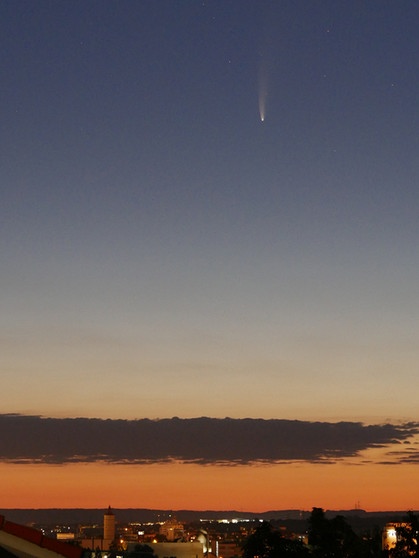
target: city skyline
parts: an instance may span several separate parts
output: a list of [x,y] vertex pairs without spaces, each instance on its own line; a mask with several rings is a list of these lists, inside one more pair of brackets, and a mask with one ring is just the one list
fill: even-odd
[[[419,319],[418,165],[419,9],[415,1],[395,2],[226,1],[84,2],[6,1],[0,6],[3,86],[0,167],[1,370],[4,386],[0,399],[2,507],[103,507],[204,508],[267,509],[352,508],[357,501],[366,510],[419,508],[413,489],[418,460],[418,349]],[[115,431],[126,443],[117,448]]]

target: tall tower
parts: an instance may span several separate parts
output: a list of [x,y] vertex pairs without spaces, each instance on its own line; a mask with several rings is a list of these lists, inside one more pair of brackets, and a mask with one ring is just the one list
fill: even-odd
[[103,540],[104,538],[104,549],[109,549],[110,545],[114,542],[116,532],[115,527],[115,516],[110,506],[109,506],[107,511],[104,515]]

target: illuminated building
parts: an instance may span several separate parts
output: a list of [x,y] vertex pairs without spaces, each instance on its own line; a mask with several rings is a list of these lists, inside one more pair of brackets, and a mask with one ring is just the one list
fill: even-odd
[[115,540],[116,531],[115,526],[115,516],[111,509],[110,505],[107,511],[104,515],[103,534],[103,549],[107,551]]
[[153,549],[153,553],[159,558],[204,558],[203,544],[196,542],[164,542],[162,543],[153,543],[149,546]]
[[159,529],[159,534],[164,535],[167,541],[172,542],[183,538],[184,532],[184,525],[173,518],[170,518],[161,525]]
[[[382,549],[390,551],[395,548],[396,544],[401,538],[398,532],[399,529],[410,530],[411,528],[411,524],[406,522],[395,522],[393,523],[387,523],[383,529],[382,540]],[[414,539],[415,545],[417,541]]]

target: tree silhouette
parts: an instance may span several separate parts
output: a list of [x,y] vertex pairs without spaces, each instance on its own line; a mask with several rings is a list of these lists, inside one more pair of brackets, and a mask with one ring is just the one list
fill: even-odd
[[154,552],[153,548],[146,544],[140,544],[140,543],[135,545],[134,550],[128,553],[128,558],[157,558],[157,557],[154,553]]
[[327,519],[322,508],[313,508],[309,521],[309,531],[308,542],[311,547],[312,555],[316,558],[358,558],[366,554],[362,541],[356,534],[343,516],[339,515],[330,520]]
[[288,557],[301,558],[305,558],[309,556],[308,550],[299,540],[291,540],[283,537],[279,531],[273,529],[269,522],[263,521],[257,528],[247,539],[242,547],[243,553],[243,558],[284,558]]

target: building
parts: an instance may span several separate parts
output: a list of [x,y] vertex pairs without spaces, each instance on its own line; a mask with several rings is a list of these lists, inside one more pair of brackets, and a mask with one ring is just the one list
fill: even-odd
[[203,545],[199,542],[163,542],[161,543],[151,543],[149,546],[153,549],[153,553],[159,558],[204,558]]
[[100,531],[95,529],[93,530],[92,535],[87,537],[82,533],[81,538],[77,537],[77,543],[85,549],[88,549],[92,551],[108,551],[115,546],[118,547],[116,536],[116,519],[110,505],[104,515],[103,524],[102,536],[100,535]]
[[236,557],[241,556],[242,552],[241,546],[235,541],[216,540],[212,545],[213,547],[212,551],[217,558],[232,558]]
[[116,527],[115,516],[110,506],[108,508],[104,515],[103,534],[103,550],[109,550],[115,541],[116,531]]
[[175,518],[170,518],[161,525],[159,529],[159,534],[164,536],[168,542],[172,542],[183,539],[184,534],[184,525],[176,520]]
[[[382,549],[391,552],[395,547],[397,543],[403,541],[403,545],[410,554],[413,554],[409,551],[409,546],[408,539],[415,549],[417,545],[418,533],[414,531],[410,522],[394,522],[392,523],[387,523],[383,529],[382,538]],[[410,551],[413,551],[411,546]]]

